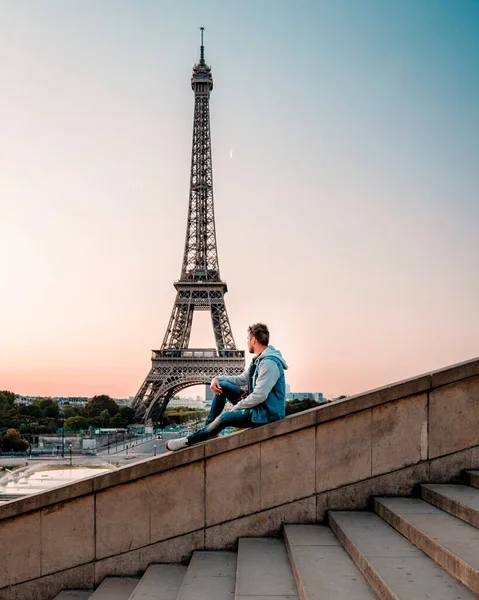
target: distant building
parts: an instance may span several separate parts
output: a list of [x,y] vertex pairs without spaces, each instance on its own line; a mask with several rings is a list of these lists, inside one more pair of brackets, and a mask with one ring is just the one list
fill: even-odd
[[205,406],[211,406],[214,396],[214,394],[209,385],[210,384],[206,384],[205,387]]
[[[86,397],[55,397],[33,396],[25,396],[18,394],[15,395],[15,400],[17,404],[30,404],[36,400],[50,400],[55,401],[61,406],[68,404],[76,406],[80,405],[84,405],[92,398]],[[118,399],[112,398],[119,406],[130,406],[131,402],[129,398]]]
[[196,399],[190,398],[173,397],[168,404],[168,408],[179,408],[179,407],[200,409],[204,407],[204,403],[198,395]]
[[299,400],[304,400],[306,399],[313,400],[320,403],[325,403],[329,401],[323,397],[323,393],[319,392],[286,392],[286,401]]

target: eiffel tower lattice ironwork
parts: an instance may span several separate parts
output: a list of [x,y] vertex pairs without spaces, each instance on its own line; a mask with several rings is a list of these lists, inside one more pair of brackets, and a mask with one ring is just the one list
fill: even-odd
[[[137,418],[146,422],[160,420],[171,398],[183,389],[192,385],[209,383],[214,376],[219,374],[234,375],[241,373],[244,368],[244,351],[237,350],[224,301],[227,285],[220,277],[215,227],[213,192],[209,106],[209,99],[213,84],[211,69],[204,60],[203,28],[201,28],[200,62],[194,66],[191,83],[195,98],[189,205],[186,239],[180,280],[174,283],[177,293],[175,302],[160,350],[153,350],[151,370],[135,397],[132,405]],[[216,348],[189,349],[189,344],[194,310],[210,311],[216,344]]]

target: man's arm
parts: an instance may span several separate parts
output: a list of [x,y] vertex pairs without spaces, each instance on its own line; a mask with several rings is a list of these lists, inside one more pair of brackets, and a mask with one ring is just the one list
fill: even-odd
[[240,387],[245,387],[248,383],[248,369],[245,369],[241,375],[237,376],[218,376],[217,378],[220,386],[222,382],[226,382],[231,383]]
[[280,377],[280,372],[276,363],[272,360],[262,360],[259,366],[258,374],[255,387],[252,393],[235,405],[234,410],[249,409],[265,401],[269,394]]

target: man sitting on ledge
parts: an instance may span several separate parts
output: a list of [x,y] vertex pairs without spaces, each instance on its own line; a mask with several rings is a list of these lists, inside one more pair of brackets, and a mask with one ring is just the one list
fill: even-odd
[[[264,323],[257,323],[248,328],[247,344],[249,352],[255,355],[249,367],[240,376],[218,376],[213,379],[210,386],[215,395],[205,426],[197,432],[187,437],[166,441],[166,449],[172,451],[181,449],[214,437],[226,427],[245,428],[255,427],[282,419],[285,415],[286,389],[284,370],[288,368],[280,352],[269,344],[269,329]],[[229,412],[223,412],[227,399],[234,405],[235,409]],[[247,387],[247,392],[242,389]]]

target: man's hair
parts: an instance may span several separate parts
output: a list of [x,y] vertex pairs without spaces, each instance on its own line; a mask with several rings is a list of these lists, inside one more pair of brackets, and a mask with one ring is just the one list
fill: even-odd
[[267,325],[263,323],[257,323],[248,327],[248,331],[250,335],[256,339],[261,345],[268,346],[269,344],[269,331]]

